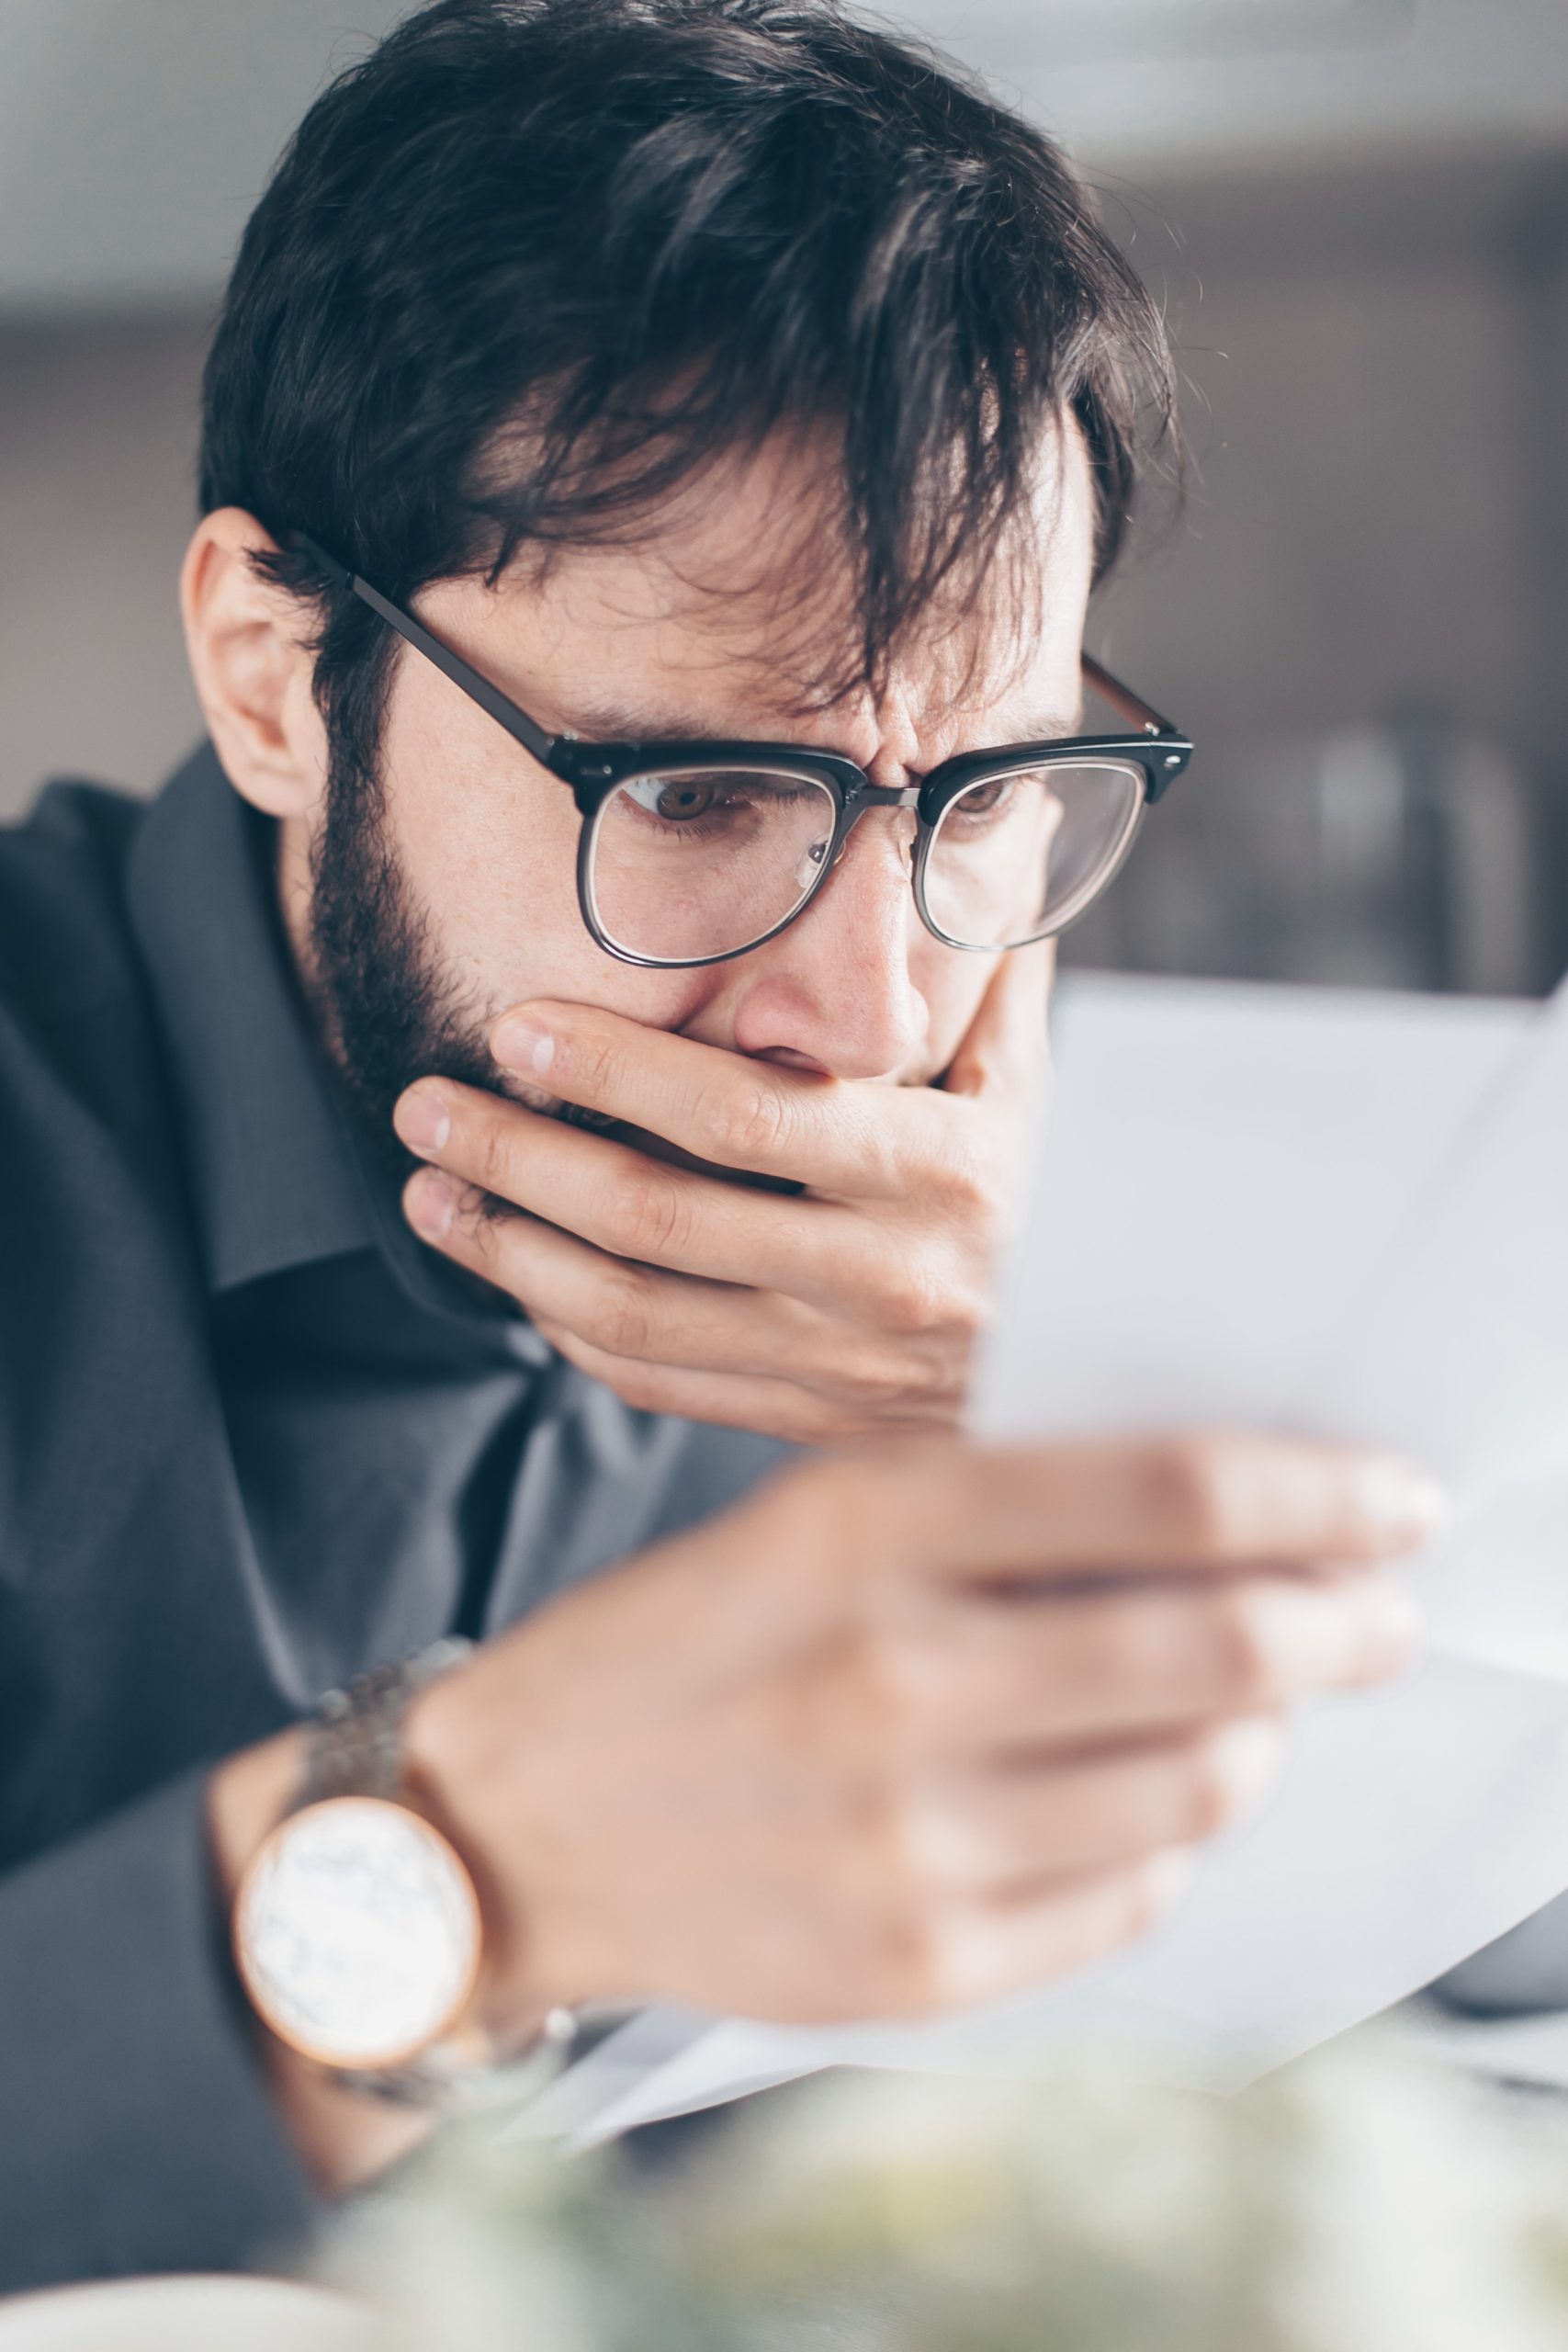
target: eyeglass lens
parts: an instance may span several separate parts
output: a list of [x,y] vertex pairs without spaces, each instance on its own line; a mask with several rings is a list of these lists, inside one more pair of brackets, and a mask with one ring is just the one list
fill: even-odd
[[[832,842],[837,805],[827,787],[808,778],[756,768],[670,770],[626,779],[607,797],[594,823],[587,874],[596,919],[605,938],[632,956],[681,963],[735,953],[784,923],[812,892]],[[1134,763],[1088,760],[981,779],[948,805],[929,843],[923,876],[927,913],[937,931],[957,945],[997,948],[1021,944],[1071,920],[1111,876],[1134,831],[1143,807],[1143,777]]]
[[1144,803],[1143,774],[1132,763],[1085,760],[985,779],[954,798],[940,817],[928,851],[924,879],[927,911],[936,930],[958,944],[973,947],[1007,947],[1062,927],[1085,908],[1115,871],[1136,827]]

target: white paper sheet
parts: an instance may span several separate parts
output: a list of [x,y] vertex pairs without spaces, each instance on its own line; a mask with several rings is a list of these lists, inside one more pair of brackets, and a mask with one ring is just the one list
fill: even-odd
[[605,2044],[602,2098],[584,2078],[554,2120],[547,2100],[535,2127],[603,2134],[835,2062],[1010,2073],[1051,2042],[1139,2039],[1166,2068],[1216,2085],[1242,2080],[1401,1998],[1568,1886],[1568,1247],[1558,1228],[1568,1189],[1568,996],[1550,1008],[1131,981],[1078,981],[1058,1014],[1059,1094],[1034,1213],[977,1395],[979,1424],[997,1435],[1237,1419],[1395,1440],[1452,1481],[1460,1508],[1443,1544],[1419,1574],[1433,1624],[1422,1668],[1389,1693],[1325,1702],[1308,1715],[1284,1787],[1264,1815],[1213,1850],[1179,1912],[1135,1951],[1026,1999],[918,2030],[868,2027],[814,2032],[663,2014],[660,2060],[637,2075]]

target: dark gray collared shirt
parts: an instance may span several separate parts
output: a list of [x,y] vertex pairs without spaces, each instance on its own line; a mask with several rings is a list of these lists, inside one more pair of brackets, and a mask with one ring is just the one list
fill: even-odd
[[360,1143],[306,1021],[274,901],[271,829],[244,808],[204,750],[149,808],[86,786],[52,786],[28,824],[0,834],[0,2290],[105,2271],[227,2267],[288,2244],[310,2220],[310,2194],[270,2107],[226,1960],[203,1839],[202,1791],[210,1761],[298,1718],[333,1682],[456,1628],[480,1635],[745,1489],[783,1451],[770,1442],[635,1412],[558,1359],[522,1317],[470,1289],[407,1231],[393,1190]]

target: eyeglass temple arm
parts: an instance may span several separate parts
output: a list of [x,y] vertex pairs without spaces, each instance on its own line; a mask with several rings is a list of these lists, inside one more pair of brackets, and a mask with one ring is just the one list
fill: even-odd
[[[339,586],[356,596],[476,702],[536,758],[547,765],[564,739],[550,734],[468,662],[303,531],[291,530],[284,535],[286,545],[306,554]],[[1151,735],[1178,735],[1178,729],[1091,657],[1084,653],[1080,662],[1085,679],[1122,715]]]
[[1087,653],[1081,656],[1082,673],[1091,685],[1120,714],[1151,735],[1179,736],[1181,731]]
[[287,545],[309,555],[338,585],[355,595],[475,701],[536,759],[546,765],[562,739],[548,733],[480,673],[420,624],[300,530],[285,534]]

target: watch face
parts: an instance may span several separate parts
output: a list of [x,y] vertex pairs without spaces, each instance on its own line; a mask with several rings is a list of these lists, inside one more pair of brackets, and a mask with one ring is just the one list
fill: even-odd
[[472,1992],[480,1953],[479,1916],[470,1878],[451,1846],[435,1829],[402,1804],[376,1798],[343,1796],[311,1804],[280,1825],[254,1857],[242,1881],[234,1915],[235,1951],[242,1977],[259,2014],[279,2037],[303,2054],[331,2066],[373,2070],[406,2063],[452,2028]]

